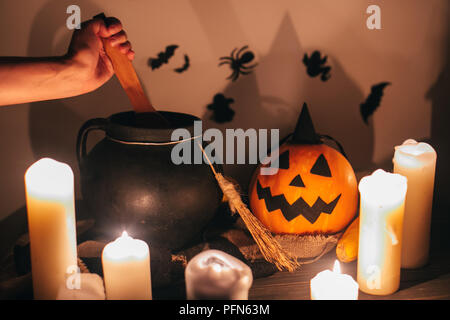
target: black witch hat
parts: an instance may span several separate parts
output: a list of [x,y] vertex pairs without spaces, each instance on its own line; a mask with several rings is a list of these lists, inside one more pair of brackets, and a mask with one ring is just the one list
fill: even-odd
[[295,143],[302,144],[319,144],[323,143],[320,136],[316,132],[306,103],[304,103],[299,117],[296,126],[295,130],[293,133],[291,142]]

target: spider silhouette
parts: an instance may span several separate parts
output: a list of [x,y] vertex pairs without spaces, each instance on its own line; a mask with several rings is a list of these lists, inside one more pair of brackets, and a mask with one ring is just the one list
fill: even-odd
[[235,102],[233,98],[226,98],[223,94],[219,93],[213,97],[213,103],[207,106],[208,109],[213,111],[213,116],[212,114],[211,119],[218,123],[223,123],[231,121],[233,119],[235,112],[230,108],[230,104]]
[[321,57],[321,53],[318,51],[314,51],[309,59],[307,54],[304,55],[303,62],[307,69],[308,76],[315,77],[321,74],[321,80],[323,81],[327,81],[330,77],[331,75],[329,73],[331,69],[331,67],[325,65],[327,61],[327,56],[324,56],[323,60]]
[[[220,60],[224,60],[218,65],[220,66],[224,64],[229,64],[233,72],[227,79],[231,79],[233,82],[237,80],[240,74],[246,75],[251,73],[253,68],[258,64],[248,65],[246,64],[250,63],[255,57],[252,51],[245,51],[249,46],[244,46],[236,53],[237,47],[231,52],[230,57],[221,57]],[[241,55],[242,51],[244,53]]]

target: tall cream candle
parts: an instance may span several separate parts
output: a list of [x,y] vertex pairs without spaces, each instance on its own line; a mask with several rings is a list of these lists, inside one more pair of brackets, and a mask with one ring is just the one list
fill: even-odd
[[403,268],[415,268],[420,267],[426,264],[428,260],[430,236],[431,217],[436,161],[437,156],[435,150],[428,144],[409,139],[405,141],[402,145],[395,147],[395,154],[393,159],[394,167],[394,172],[407,177],[408,181],[408,189],[406,197],[403,230],[402,257],[401,264]]
[[377,295],[389,295],[398,289],[400,281],[402,231],[405,198],[407,189],[407,179],[403,176],[386,172],[380,169],[369,176],[364,177],[359,184],[360,198],[360,224],[357,278],[360,290],[367,293]]
[[106,295],[106,299],[111,300],[152,300],[151,282],[150,261],[150,254],[149,247],[144,241],[132,238],[124,231],[121,237],[106,245],[102,253],[102,261]]
[[33,290],[35,299],[56,299],[59,287],[65,284],[70,272],[77,269],[76,232],[74,200],[74,178],[72,170],[68,165],[48,158],[44,158],[38,161],[28,168],[25,175],[26,198],[31,255]]

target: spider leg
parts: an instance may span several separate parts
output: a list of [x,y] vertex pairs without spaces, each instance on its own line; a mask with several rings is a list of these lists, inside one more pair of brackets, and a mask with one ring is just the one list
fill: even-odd
[[231,62],[232,58],[230,57],[222,57],[218,59],[221,60],[230,60]]
[[233,82],[237,80],[239,76],[240,72],[239,74],[239,70],[236,70],[234,74],[235,74],[232,80]]
[[234,70],[232,74],[227,78],[227,80],[231,80],[230,79],[234,82],[237,78],[239,76],[239,72],[235,70]]
[[238,48],[234,48],[231,53],[229,59],[234,60],[234,54],[237,49]]
[[251,69],[257,66],[258,64],[257,63],[249,66],[241,66],[241,70],[242,69],[246,70]]
[[248,75],[249,74],[253,72],[251,71],[247,71],[247,72],[240,70],[239,73],[244,75]]
[[219,66],[220,66],[224,64],[231,64],[231,61],[224,61],[220,63],[219,62]]

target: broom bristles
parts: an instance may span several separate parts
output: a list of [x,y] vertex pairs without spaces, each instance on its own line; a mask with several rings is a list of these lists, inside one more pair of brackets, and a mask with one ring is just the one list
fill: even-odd
[[235,185],[224,177],[221,173],[216,172],[209,158],[206,154],[201,144],[199,142],[198,144],[212,171],[222,191],[227,198],[230,208],[233,213],[238,213],[244,222],[246,226],[259,248],[264,258],[269,262],[273,264],[281,271],[285,269],[289,271],[293,271],[300,266],[297,260],[285,250],[281,246],[271,233],[251,212],[243,202],[240,195],[236,189]]
[[225,178],[221,173],[214,172],[216,178],[223,192],[228,199],[231,211],[239,214],[259,248],[264,258],[269,262],[274,264],[280,271],[285,269],[289,271],[294,271],[299,265],[296,259],[283,249],[276,239],[272,235],[270,231],[255,217],[243,202],[233,183]]

